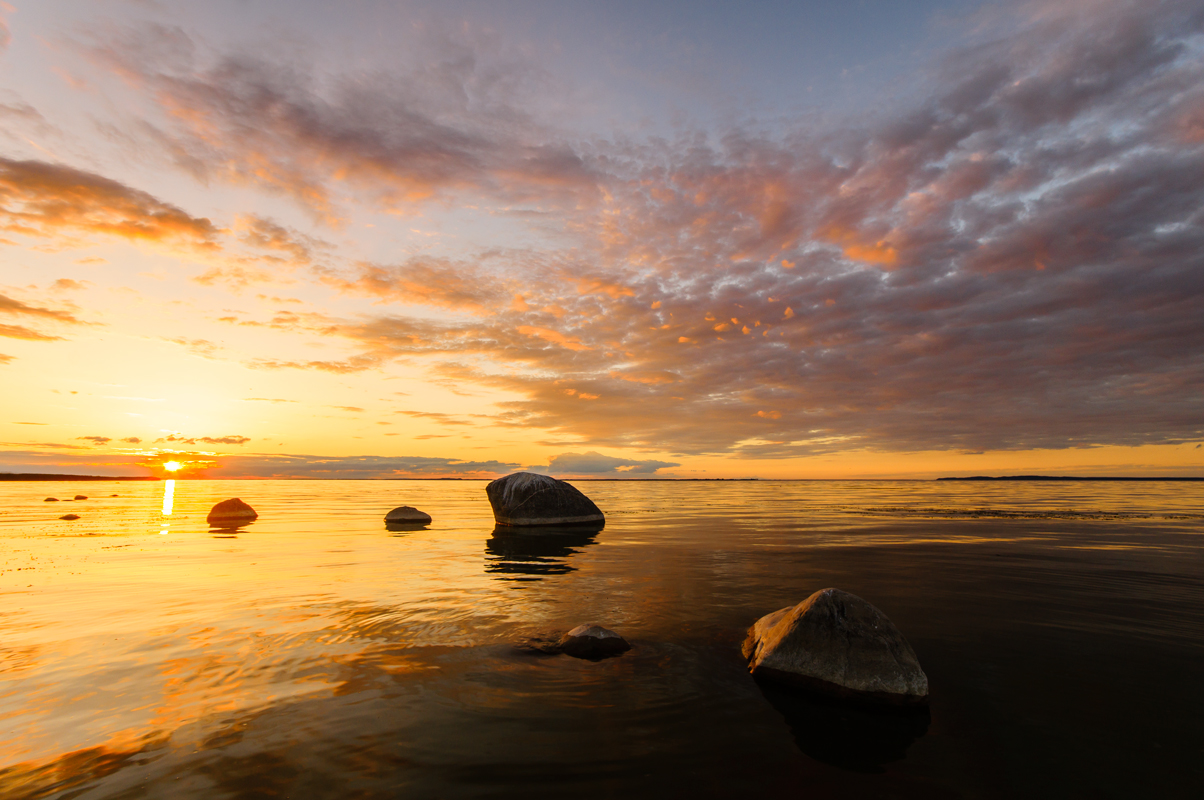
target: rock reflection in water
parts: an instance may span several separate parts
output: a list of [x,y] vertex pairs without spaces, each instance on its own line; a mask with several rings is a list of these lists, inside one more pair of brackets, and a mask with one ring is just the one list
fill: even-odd
[[236,524],[224,524],[222,525],[210,524],[209,533],[216,538],[237,538],[238,533],[247,528],[254,521],[249,521]]
[[882,765],[905,758],[907,749],[927,732],[931,716],[926,705],[916,708],[882,708],[861,706],[797,690],[779,687],[763,681],[758,682],[764,697],[785,719],[800,750],[818,761],[851,771],[866,773],[884,772]]
[[486,573],[503,573],[502,580],[527,581],[539,580],[551,575],[565,574],[577,570],[566,560],[580,549],[595,543],[595,538],[603,526],[567,526],[515,527],[498,525],[486,544]]
[[386,521],[385,526],[386,530],[394,534],[402,534],[429,530],[429,524],[424,522],[390,522]]

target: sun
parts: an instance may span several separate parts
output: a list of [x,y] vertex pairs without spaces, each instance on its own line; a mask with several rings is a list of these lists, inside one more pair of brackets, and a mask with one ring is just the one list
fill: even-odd
[[165,470],[169,472],[175,472],[181,469],[183,465],[179,462],[175,461],[168,461],[162,465]]

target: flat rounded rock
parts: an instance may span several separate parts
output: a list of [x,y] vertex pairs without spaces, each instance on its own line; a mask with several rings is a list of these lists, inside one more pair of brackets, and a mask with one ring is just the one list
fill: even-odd
[[541,526],[595,525],[604,524],[605,517],[595,504],[579,490],[566,482],[544,475],[527,472],[518,472],[493,481],[485,487],[497,524],[518,527]]
[[60,520],[65,520],[69,521],[76,520],[80,519],[80,516],[75,514],[69,514],[59,517]]
[[912,705],[926,702],[928,694],[928,681],[910,644],[883,613],[864,599],[835,588],[819,590],[796,606],[784,608],[762,617],[750,629],[742,649],[754,676],[843,698],[897,705]]
[[630,649],[630,645],[617,633],[596,624],[584,624],[576,627],[563,635],[558,644],[561,652],[577,658],[595,660],[618,655]]
[[59,502],[59,499],[55,497],[49,497],[45,498],[44,502]]
[[385,516],[384,521],[388,523],[430,523],[432,520],[431,516],[410,506],[400,506],[389,511]]
[[88,496],[80,494],[76,494],[73,499],[77,501],[81,500],[85,500],[89,499]]
[[208,524],[231,525],[244,524],[257,519],[258,515],[253,508],[238,498],[231,498],[215,504],[207,516]]

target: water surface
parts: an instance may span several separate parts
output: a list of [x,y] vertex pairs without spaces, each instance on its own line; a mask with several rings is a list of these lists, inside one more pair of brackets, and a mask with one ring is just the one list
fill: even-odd
[[[609,517],[604,531],[552,538],[495,533],[482,481],[180,481],[172,483],[0,483],[0,796],[81,798],[637,797],[1194,797],[1204,781],[1204,546],[1204,485],[1174,483],[700,482],[580,482]],[[780,696],[750,680],[738,651],[745,630],[757,617],[834,585],[873,601],[908,636],[931,680],[931,715],[917,723],[859,719],[855,712]],[[596,620],[626,635],[634,650],[598,663],[529,654],[522,641]],[[213,503],[236,495],[254,505],[261,519],[237,531],[211,530],[203,518]],[[425,530],[387,531],[382,515],[401,503],[416,506],[435,518]],[[89,500],[46,503],[81,493]]]

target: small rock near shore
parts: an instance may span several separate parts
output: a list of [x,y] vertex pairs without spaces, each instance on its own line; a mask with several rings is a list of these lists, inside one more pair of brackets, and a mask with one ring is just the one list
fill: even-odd
[[595,525],[604,524],[605,517],[595,504],[579,490],[568,483],[545,475],[527,472],[518,472],[493,481],[486,486],[486,492],[494,513],[495,521],[500,525],[520,527],[533,526]]
[[85,500],[89,499],[88,496],[80,494],[76,494],[73,499],[77,501],[81,500]]
[[430,515],[409,506],[400,506],[389,511],[385,516],[384,521],[388,523],[429,523],[433,520]]
[[231,498],[215,504],[207,516],[208,524],[231,525],[244,524],[257,519],[258,515],[253,508],[239,498]]
[[58,498],[54,497],[48,497],[46,498],[45,498],[44,502],[58,502],[59,500]]
[[595,624],[584,624],[576,627],[563,635],[558,644],[562,653],[578,658],[595,660],[618,655],[630,649],[628,642],[615,632]]
[[59,517],[60,520],[76,520],[80,519],[80,516],[75,514],[69,514]]
[[755,677],[856,701],[894,705],[912,705],[927,702],[928,681],[910,644],[883,613],[864,599],[835,588],[828,588],[816,592],[798,605],[778,610],[759,619],[749,631],[742,650]]

